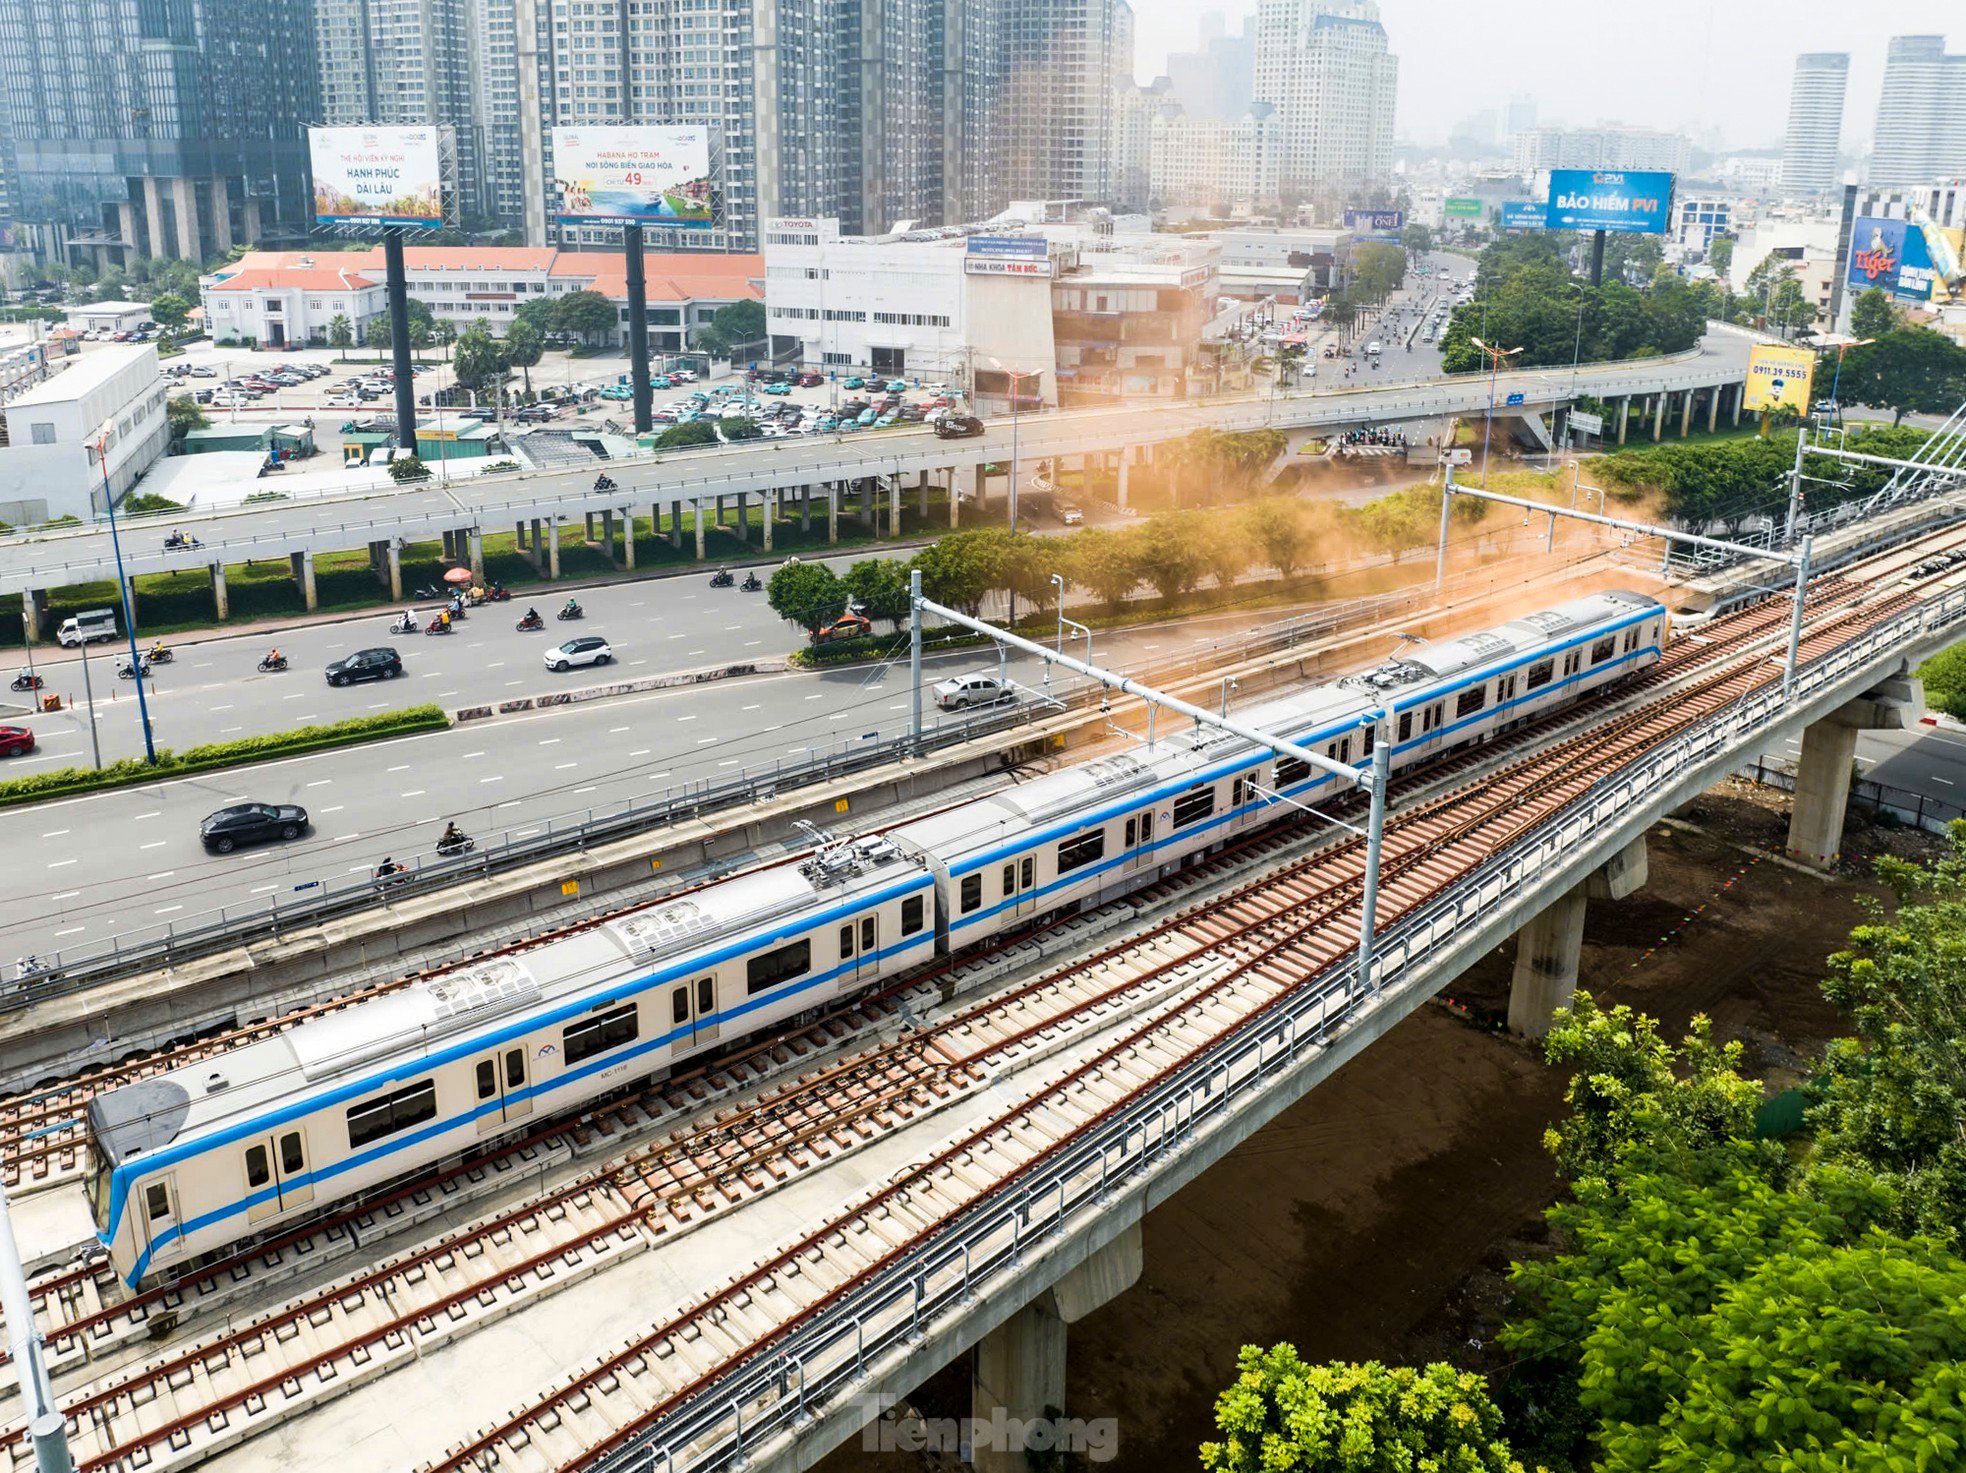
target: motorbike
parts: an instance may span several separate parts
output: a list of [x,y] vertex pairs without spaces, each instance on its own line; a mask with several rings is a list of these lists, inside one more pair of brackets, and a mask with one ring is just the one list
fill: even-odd
[[711,575],[709,582],[712,588],[731,587],[735,582],[734,575],[727,569],[720,569]]
[[151,665],[170,663],[174,660],[174,650],[160,644],[155,646],[144,656]]
[[564,607],[556,613],[556,618],[561,621],[578,620],[584,617],[584,611],[578,604],[568,607]]
[[274,672],[285,671],[290,663],[285,655],[275,657],[271,656],[261,658],[257,665],[260,672]]
[[407,870],[390,862],[386,862],[373,870],[373,881],[380,889],[407,883],[411,877]]
[[44,684],[43,678],[37,674],[32,674],[24,671],[17,674],[11,681],[11,688],[15,691],[28,691],[41,689]]
[[483,597],[485,602],[494,602],[509,601],[513,595],[499,583],[493,582],[484,592]]
[[475,842],[470,836],[460,834],[456,838],[447,840],[440,837],[435,846],[436,852],[440,857],[453,857],[472,852],[475,848]]
[[424,627],[423,632],[426,635],[448,635],[451,631],[451,624],[441,619],[434,619]]
[[424,585],[413,589],[413,597],[419,600],[436,600],[444,598],[446,595],[444,591],[433,585]]
[[593,489],[599,491],[612,491],[618,489],[617,484],[607,475],[603,474],[598,476]]
[[393,620],[389,627],[389,632],[393,634],[409,634],[418,633],[420,626],[411,614],[406,613]]
[[516,622],[515,628],[520,632],[529,632],[543,629],[543,619],[535,613],[522,618]]
[[118,677],[122,679],[133,679],[150,676],[151,668],[147,659],[140,659],[134,668],[128,659],[124,659],[118,666]]
[[756,573],[748,573],[740,586],[742,591],[753,592],[761,590],[764,586],[763,581],[758,578]]
[[164,540],[164,549],[168,551],[185,550],[195,550],[205,546],[201,540],[191,536],[174,533],[167,536]]

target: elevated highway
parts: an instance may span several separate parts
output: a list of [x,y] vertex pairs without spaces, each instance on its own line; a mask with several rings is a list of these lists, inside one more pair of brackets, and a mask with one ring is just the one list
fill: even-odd
[[[328,551],[368,547],[379,579],[401,596],[400,545],[440,539],[448,555],[482,570],[482,538],[488,530],[517,529],[521,547],[550,577],[559,575],[558,528],[573,517],[596,523],[611,559],[632,569],[635,549],[628,518],[653,514],[678,548],[689,525],[700,558],[706,533],[731,500],[743,511],[752,496],[764,499],[763,550],[771,551],[773,519],[797,514],[808,525],[818,505],[834,538],[841,514],[858,515],[876,534],[897,529],[903,490],[945,486],[954,526],[964,498],[983,499],[1012,457],[1013,425],[999,420],[975,438],[943,440],[927,429],[889,430],[876,436],[750,442],[608,463],[616,489],[594,489],[595,465],[564,472],[483,476],[439,485],[349,491],[124,522],[123,567],[129,576],[168,570],[206,573],[220,614],[226,610],[225,564],[286,558],[310,608],[315,604],[313,559]],[[1130,466],[1198,429],[1330,430],[1486,413],[1492,389],[1485,375],[1470,375],[1403,383],[1373,384],[1026,416],[1014,428],[1019,459],[1077,460],[1112,468],[1124,503]],[[1648,424],[1653,435],[1739,416],[1750,341],[1736,331],[1717,326],[1696,349],[1674,357],[1503,373],[1492,387],[1498,416],[1537,421],[1580,394],[1610,402],[1620,438],[1635,424]],[[0,538],[0,593],[22,592],[38,619],[50,589],[115,577],[115,561],[106,524],[46,529]],[[161,545],[167,529],[182,530],[204,546],[170,553]]]

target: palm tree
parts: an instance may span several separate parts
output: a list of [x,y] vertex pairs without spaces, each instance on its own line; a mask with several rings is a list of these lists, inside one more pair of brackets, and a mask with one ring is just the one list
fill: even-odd
[[353,327],[348,317],[339,313],[333,316],[328,326],[328,335],[331,345],[338,350],[338,356],[345,361],[346,351],[354,341]]

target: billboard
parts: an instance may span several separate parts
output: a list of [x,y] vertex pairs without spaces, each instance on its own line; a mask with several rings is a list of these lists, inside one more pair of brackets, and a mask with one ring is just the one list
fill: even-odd
[[1484,204],[1479,198],[1457,197],[1450,197],[1444,200],[1443,213],[1446,218],[1481,218],[1484,214]]
[[1758,343],[1751,350],[1743,408],[1752,411],[1786,408],[1806,417],[1811,405],[1811,391],[1816,358],[1812,350]]
[[1344,213],[1344,226],[1358,236],[1392,238],[1400,235],[1404,228],[1404,210],[1362,209],[1347,208]]
[[1936,276],[1924,231],[1907,221],[1878,217],[1862,216],[1853,225],[1847,279],[1849,286],[1861,290],[1874,286],[1897,298],[1915,301],[1930,301]]
[[1668,172],[1553,170],[1544,222],[1549,229],[1648,234],[1666,233],[1676,176]]
[[1052,273],[1049,242],[1043,237],[1009,236],[971,236],[966,242],[964,266],[965,274],[978,275],[1050,277]]
[[315,221],[321,224],[356,224],[434,228],[443,227],[442,178],[438,127],[317,127],[308,129]]
[[1500,208],[1500,225],[1503,230],[1539,230],[1545,227],[1546,205],[1533,201],[1504,201]]
[[713,199],[708,132],[701,127],[637,126],[559,127],[552,128],[557,219],[563,223],[613,223],[651,225],[663,228],[709,228],[713,223]]
[[1573,408],[1569,413],[1567,422],[1570,429],[1595,436],[1601,436],[1604,422],[1602,415]]

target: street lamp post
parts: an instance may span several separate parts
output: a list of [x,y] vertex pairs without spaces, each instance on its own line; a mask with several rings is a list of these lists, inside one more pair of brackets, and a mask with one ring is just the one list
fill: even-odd
[[1845,354],[1851,348],[1871,345],[1875,340],[1865,339],[1839,344],[1837,348],[1837,358],[1830,398],[1832,415],[1840,413],[1840,376]]
[[1479,338],[1470,338],[1472,344],[1488,356],[1491,366],[1490,398],[1485,422],[1481,486],[1485,489],[1489,458],[1493,413],[1496,397],[1499,368],[1502,361],[1523,351],[1521,347],[1505,350],[1492,347]]
[[[114,427],[113,422],[106,420],[98,432],[96,447],[102,477],[120,600],[123,608],[133,679],[136,689],[147,762],[154,766],[157,760],[151,721],[148,713],[142,664],[135,635],[134,604],[129,580],[121,557],[119,532],[107,463],[108,444]],[[93,710],[91,697],[91,729],[94,736]]]

